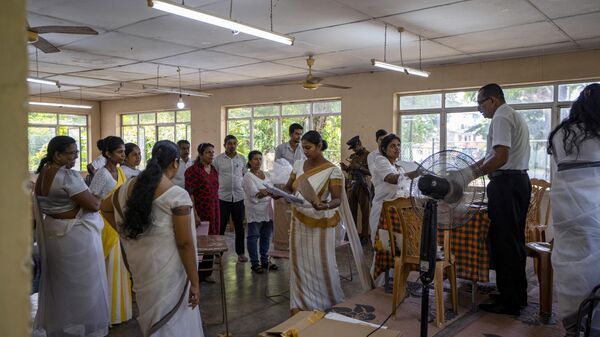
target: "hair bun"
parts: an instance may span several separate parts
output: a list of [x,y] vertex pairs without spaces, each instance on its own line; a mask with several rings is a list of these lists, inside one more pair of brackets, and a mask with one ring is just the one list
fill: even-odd
[[322,139],[322,142],[321,151],[323,151],[327,150],[328,146],[328,142],[326,140]]

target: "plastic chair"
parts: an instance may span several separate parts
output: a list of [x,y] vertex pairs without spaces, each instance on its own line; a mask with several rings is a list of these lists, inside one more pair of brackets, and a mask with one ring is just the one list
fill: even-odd
[[[406,283],[410,271],[419,269],[420,261],[420,250],[421,220],[416,216],[409,198],[402,198],[392,201],[384,203],[384,209],[394,207],[399,214],[403,236],[403,241],[401,249],[401,256],[395,257],[394,286],[393,293],[392,314],[395,315],[398,304],[402,302],[405,297]],[[455,313],[458,312],[458,297],[454,257],[451,253],[450,248],[450,239],[447,231],[440,231],[443,236],[443,256],[439,256],[435,266],[436,270],[434,280],[434,287],[436,307],[436,325],[441,328],[445,321],[444,307],[443,288],[444,271],[446,271],[451,285],[451,295],[452,309]],[[390,216],[390,210],[388,210],[385,217]]]
[[531,179],[531,184],[532,188],[530,205],[527,213],[525,235],[525,242],[546,242],[545,233],[548,223],[550,212],[550,199],[547,197],[546,206],[546,211],[542,220],[541,212],[544,194],[548,191],[551,186],[549,182],[539,179]]

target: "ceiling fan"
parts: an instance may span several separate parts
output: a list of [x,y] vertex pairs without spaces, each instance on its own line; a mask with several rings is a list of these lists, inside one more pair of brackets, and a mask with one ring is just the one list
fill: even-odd
[[61,51],[58,48],[48,41],[40,36],[39,34],[51,33],[74,34],[98,35],[97,31],[89,27],[85,26],[46,26],[30,27],[28,23],[27,30],[27,35],[28,43],[33,44],[37,48],[46,53],[53,53]]
[[301,82],[293,81],[295,82],[285,82],[279,83],[267,84],[264,86],[273,86],[296,85],[301,85],[304,89],[309,90],[315,90],[321,87],[325,87],[341,89],[350,89],[351,87],[329,84],[321,83],[323,79],[312,75],[312,67],[314,64],[315,60],[311,54],[306,60],[308,67],[308,74],[305,80]]

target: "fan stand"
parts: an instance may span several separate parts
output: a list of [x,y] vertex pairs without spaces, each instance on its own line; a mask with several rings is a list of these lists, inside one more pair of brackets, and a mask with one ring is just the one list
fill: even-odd
[[421,312],[420,331],[420,337],[428,337],[428,332],[427,328],[429,315],[429,289],[434,278],[435,274],[435,266],[437,254],[437,212],[438,200],[429,198],[425,206],[422,228],[421,227],[420,259],[420,280],[422,284]]

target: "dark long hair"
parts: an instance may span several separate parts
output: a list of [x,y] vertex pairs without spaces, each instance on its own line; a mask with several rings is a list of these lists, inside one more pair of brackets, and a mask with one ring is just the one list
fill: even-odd
[[125,155],[127,158],[129,154],[134,151],[135,148],[138,148],[139,150],[139,146],[137,144],[133,143],[126,143],[125,146]]
[[317,146],[321,144],[321,151],[325,151],[328,147],[328,144],[326,140],[324,140],[319,132],[312,130],[310,130],[303,135],[301,139],[309,142]]
[[65,152],[68,147],[72,144],[76,143],[75,139],[71,137],[67,136],[55,136],[49,141],[47,148],[47,152],[45,156],[41,159],[37,169],[35,173],[40,173],[43,167],[47,164],[52,162],[53,158],[56,153],[61,153]]
[[254,151],[250,151],[247,157],[248,159],[247,163],[246,165],[249,170],[251,167],[250,161],[252,160],[255,155],[261,155],[262,157],[262,152],[257,150],[252,150]]
[[202,143],[197,146],[198,155],[196,162],[199,164],[197,165],[202,165],[202,162],[201,157],[204,153],[209,147],[213,147],[214,149],[214,145],[210,143]]
[[[593,138],[600,139],[600,84],[594,83],[585,87],[577,99],[573,104],[570,110],[569,116],[560,123],[550,134],[548,139],[547,150],[547,154],[554,154],[554,149],[552,140],[556,134],[560,129],[564,130],[562,142],[566,154],[570,156],[574,151],[579,152],[581,143],[585,140]],[[583,131],[579,136],[574,128],[576,126]]]
[[114,136],[109,136],[105,138],[104,138],[102,146],[102,154],[105,158],[109,159],[105,153],[108,152],[112,152],[119,148],[122,145],[124,145],[124,141],[120,137]]
[[130,197],[127,202],[127,208],[125,212],[125,223],[123,229],[126,237],[134,239],[147,230],[151,223],[150,217],[154,198],[154,194],[163,174],[164,170],[179,157],[179,150],[176,144],[167,140],[161,140],[154,145],[152,151],[152,157],[147,164],[145,169],[137,178]]
[[400,141],[400,139],[396,134],[392,133],[390,133],[382,139],[379,150],[381,155],[382,155],[387,158],[385,150],[393,140],[397,140]]

